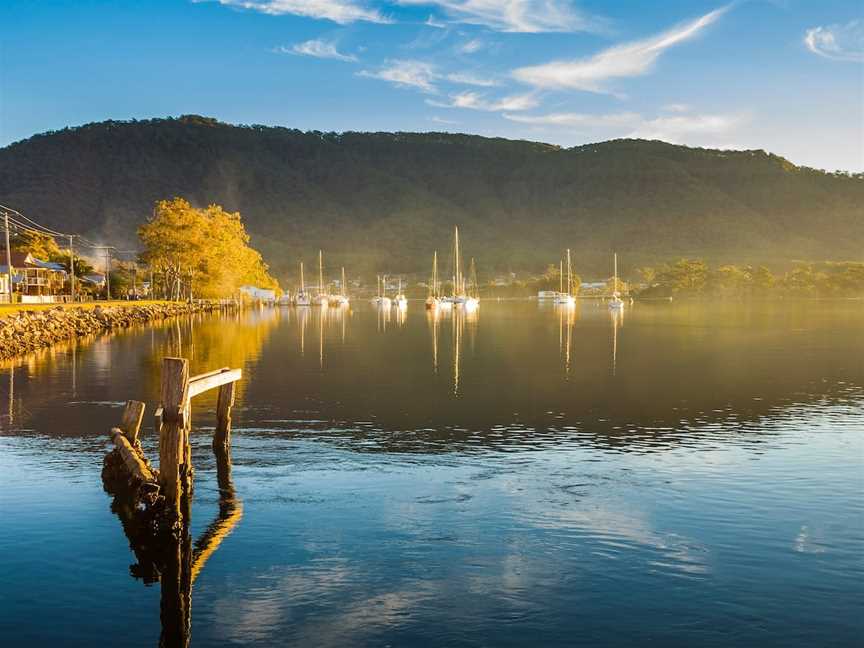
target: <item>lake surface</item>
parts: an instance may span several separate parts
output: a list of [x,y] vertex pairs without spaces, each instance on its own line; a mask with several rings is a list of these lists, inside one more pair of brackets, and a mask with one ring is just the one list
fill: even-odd
[[586,302],[570,313],[526,301],[485,302],[474,316],[455,313],[433,318],[413,301],[404,317],[357,303],[351,311],[278,309],[193,318],[85,340],[0,366],[0,629],[3,646],[160,645],[160,586],[135,577],[137,560],[99,477],[110,427],[117,424],[126,398],[148,401],[142,442],[149,457],[159,458],[152,426],[162,356],[188,356],[193,374],[228,365],[244,369],[235,409],[230,468],[211,451],[215,395],[193,401],[193,460],[197,468],[191,534],[194,541],[219,540],[196,575],[191,593],[191,646],[239,645],[366,646],[541,646],[653,644],[664,646],[860,646],[864,623],[864,303],[822,302],[737,305],[637,304],[616,318],[602,305]]

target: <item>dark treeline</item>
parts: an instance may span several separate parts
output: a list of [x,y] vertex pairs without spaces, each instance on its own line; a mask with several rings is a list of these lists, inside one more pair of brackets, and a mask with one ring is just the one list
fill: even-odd
[[765,266],[745,266],[729,264],[711,267],[702,259],[682,259],[674,263],[639,269],[644,285],[637,291],[640,297],[666,297],[675,296],[690,297],[711,296],[743,298],[756,296],[823,297],[864,297],[864,262],[829,262],[815,263],[799,262],[786,272],[774,274]]
[[0,149],[0,199],[48,226],[131,247],[137,245],[136,230],[151,214],[154,203],[167,196],[182,196],[199,208],[216,202],[230,212],[242,212],[253,245],[270,265],[276,278],[287,284],[301,257],[311,264],[320,247],[330,268],[345,265],[351,275],[427,271],[435,248],[445,266],[453,224],[459,224],[466,256],[475,256],[481,276],[508,271],[534,271],[558,260],[566,246],[573,249],[574,263],[586,278],[611,274],[611,250],[618,250],[622,275],[632,277],[636,268],[669,258],[700,257],[719,264],[758,260],[778,272],[795,259],[840,261],[859,258],[864,247],[864,177],[805,169],[764,151],[723,151],[676,146],[657,141],[618,140],[567,149],[546,144],[445,133],[329,133],[260,126],[237,127],[202,117],[124,122],[110,121],[47,133]]

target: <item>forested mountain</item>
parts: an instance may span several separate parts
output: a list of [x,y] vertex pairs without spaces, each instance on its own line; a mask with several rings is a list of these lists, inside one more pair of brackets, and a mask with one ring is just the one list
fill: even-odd
[[636,265],[685,256],[700,256],[710,260],[783,264],[795,259],[831,260],[860,259],[864,253],[864,179],[803,168],[763,151],[736,152],[688,148],[655,141],[618,140],[566,149],[546,144],[443,133],[325,133],[259,126],[233,126],[202,117],[188,116],[175,119],[98,123],[39,135],[0,149],[0,200],[49,226],[126,246],[136,245],[136,231],[159,199],[181,196],[200,206],[216,202],[229,211],[240,211],[253,240],[280,279],[292,273],[301,255],[310,264],[320,246],[330,266],[346,265],[354,272],[423,270],[429,265],[434,248],[446,260],[453,224],[460,224],[465,256],[475,256],[482,274],[502,270],[538,269],[559,259],[562,248],[572,247],[577,270],[587,277],[606,270],[612,248],[619,251],[625,273]]

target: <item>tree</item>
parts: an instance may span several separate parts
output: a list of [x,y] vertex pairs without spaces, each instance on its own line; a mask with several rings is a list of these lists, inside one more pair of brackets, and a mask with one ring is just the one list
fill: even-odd
[[28,252],[40,260],[49,260],[62,254],[54,238],[47,234],[30,230],[23,230],[10,240],[10,247],[13,251]]
[[211,205],[205,209],[197,209],[180,197],[169,201],[164,200],[157,203],[153,215],[138,231],[144,249],[140,259],[164,277],[167,296],[178,300],[182,294],[206,297],[222,297],[234,294],[241,285],[248,284],[266,288],[278,288],[277,282],[269,275],[268,268],[259,253],[248,245],[249,239],[239,213],[225,212],[219,205]]

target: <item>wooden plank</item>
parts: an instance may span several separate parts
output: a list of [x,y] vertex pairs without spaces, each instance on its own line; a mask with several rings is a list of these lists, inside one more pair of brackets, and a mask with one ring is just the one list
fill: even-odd
[[242,379],[242,369],[235,369],[233,370],[226,370],[211,374],[204,374],[191,379],[189,385],[189,397],[192,398],[210,389],[224,385]]
[[126,402],[121,422],[120,427],[126,437],[133,446],[136,445],[140,428],[143,418],[145,410],[145,403],[138,401],[130,400]]
[[223,367],[218,369],[193,376],[190,379],[190,383],[206,378],[210,376],[218,374],[230,370],[230,367]]
[[173,505],[179,515],[180,509],[180,466],[184,459],[185,445],[185,428],[188,416],[189,390],[188,361],[182,358],[163,358],[161,393],[163,414],[162,418],[163,422],[160,432],[160,484],[167,501]]
[[115,446],[131,475],[141,482],[151,482],[155,481],[154,475],[130,443],[123,430],[116,428],[111,428],[111,436]]

